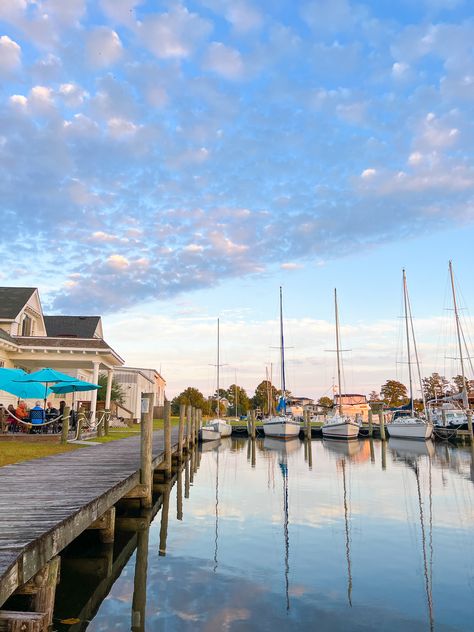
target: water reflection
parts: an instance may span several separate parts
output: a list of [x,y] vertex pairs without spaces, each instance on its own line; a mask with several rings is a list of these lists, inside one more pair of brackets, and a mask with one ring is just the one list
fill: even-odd
[[[466,630],[471,629],[474,578],[472,450],[403,440],[340,442],[323,440],[282,442],[271,438],[253,440],[231,438],[197,452],[176,472],[170,488],[162,487],[154,517],[124,513],[116,521],[119,529],[113,553],[97,549],[94,563],[87,557],[89,549],[81,545],[84,566],[64,564],[55,620],[78,616],[80,623],[56,625],[57,630],[185,630],[289,630],[310,629],[342,631],[351,630]],[[79,555],[79,549],[68,553],[70,561]]]

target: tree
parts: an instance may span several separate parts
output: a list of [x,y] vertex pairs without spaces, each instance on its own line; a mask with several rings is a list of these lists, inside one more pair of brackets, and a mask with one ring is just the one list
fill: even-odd
[[329,409],[333,408],[333,401],[330,397],[326,396],[324,396],[318,399],[318,405],[322,407],[322,408]]
[[369,395],[368,397],[369,401],[379,401],[380,399],[380,394],[375,391],[372,391]]
[[176,415],[179,414],[180,405],[183,404],[187,406],[190,405],[196,408],[200,408],[203,412],[203,414],[209,414],[210,410],[209,404],[202,393],[196,387],[188,387],[174,398],[171,403],[171,408],[172,414]]
[[448,380],[443,376],[435,372],[430,377],[423,378],[422,383],[424,395],[426,400],[431,400],[440,399],[444,397],[446,393],[448,385]]
[[[228,414],[234,416],[238,416],[246,414],[250,407],[250,401],[245,390],[241,387],[235,384],[231,384],[227,390],[227,396],[230,406],[228,410]],[[235,396],[237,392],[237,411],[235,405]]]
[[271,402],[274,406],[278,398],[278,393],[277,389],[266,380],[264,380],[255,388],[255,394],[251,401],[253,408],[259,408],[265,412],[265,413],[269,413],[268,408],[268,389],[271,388],[271,394],[270,396]]
[[408,403],[407,390],[405,386],[398,381],[394,380],[387,380],[385,384],[382,385],[380,393],[384,401],[388,406],[392,407],[396,407],[401,406]]
[[[124,393],[121,385],[112,377],[111,401],[121,404],[123,404],[124,400]],[[97,401],[105,401],[106,397],[107,385],[107,374],[103,373],[99,373],[98,383],[100,387],[97,392]]]
[[[462,375],[458,375],[452,378],[452,390],[453,394],[455,393],[459,393],[463,391],[463,379]],[[468,379],[464,377],[464,389],[465,387],[467,393],[469,393],[470,389],[470,383]]]

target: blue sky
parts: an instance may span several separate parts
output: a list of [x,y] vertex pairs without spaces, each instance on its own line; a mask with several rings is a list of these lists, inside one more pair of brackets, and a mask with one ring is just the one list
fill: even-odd
[[[331,323],[332,287],[339,286],[343,319],[355,341],[354,349],[368,346],[360,328],[372,323],[373,338],[379,336],[380,324],[398,317],[401,267],[406,266],[429,371],[437,368],[436,326],[443,313],[447,260],[453,258],[468,306],[474,299],[471,287],[474,168],[472,155],[474,86],[473,61],[474,21],[472,2],[455,0],[353,2],[349,0],[287,1],[204,0],[189,2],[148,2],[137,0],[12,0],[0,4],[0,188],[2,232],[0,283],[39,286],[48,312],[105,314],[105,328],[118,350],[135,364],[161,364],[173,392],[198,374],[205,350],[213,345],[211,327],[196,341],[192,333],[221,313],[235,339],[229,343],[234,365],[244,366],[243,379],[253,386],[267,360],[259,331],[273,329],[279,283],[285,285],[286,312],[295,328],[294,392],[303,389],[315,395],[326,388],[328,373],[316,368],[328,362],[322,348],[307,335],[306,319]],[[390,369],[388,356],[353,357],[353,389],[376,390]],[[156,337],[141,344],[132,333],[144,314]],[[190,363],[176,361],[182,345]]]

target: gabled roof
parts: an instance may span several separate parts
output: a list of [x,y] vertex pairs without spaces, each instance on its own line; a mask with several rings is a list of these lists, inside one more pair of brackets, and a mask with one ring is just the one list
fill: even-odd
[[34,293],[36,288],[3,287],[0,287],[0,319],[14,320]]
[[100,316],[44,316],[44,319],[47,335],[53,337],[82,338],[94,338],[94,334],[100,320]]
[[6,332],[0,328],[0,339],[4,340],[11,343],[16,344],[12,337]]

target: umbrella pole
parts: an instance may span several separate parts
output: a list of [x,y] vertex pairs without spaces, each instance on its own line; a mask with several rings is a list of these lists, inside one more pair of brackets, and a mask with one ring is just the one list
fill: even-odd
[[47,393],[48,387],[48,382],[46,382],[45,385],[44,403],[44,410],[46,410]]

